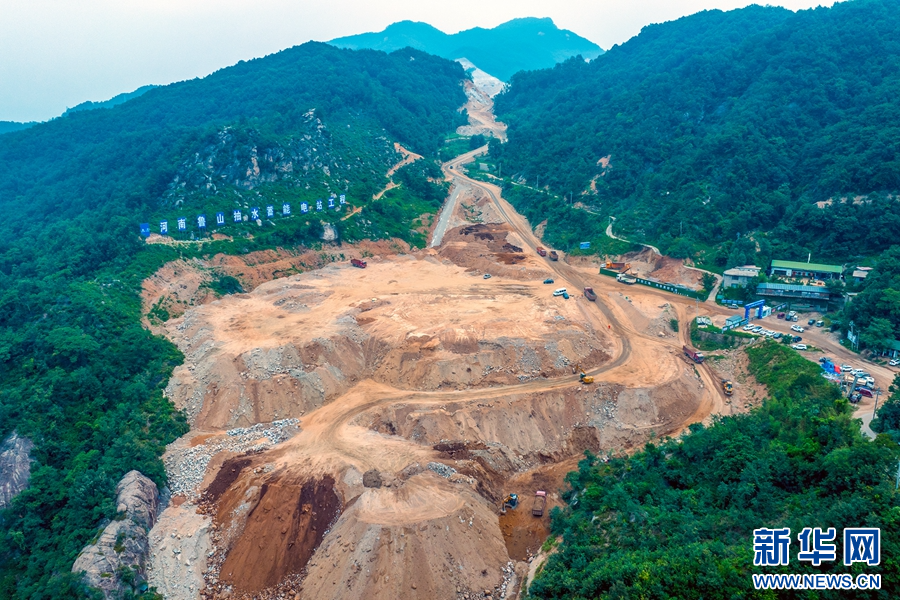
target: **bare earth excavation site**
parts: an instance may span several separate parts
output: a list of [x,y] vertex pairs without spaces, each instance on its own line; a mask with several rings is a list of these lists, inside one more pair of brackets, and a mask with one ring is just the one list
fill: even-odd
[[[559,491],[585,450],[620,453],[746,403],[723,397],[708,366],[696,367],[682,359],[681,338],[667,324],[694,314],[690,301],[649,289],[635,290],[598,275],[596,265],[549,261],[534,252],[539,242],[528,225],[500,196],[499,188],[466,178],[458,169],[480,151],[474,151],[444,165],[453,187],[425,251],[384,243],[298,255],[267,255],[207,263],[171,263],[144,285],[147,307],[164,295],[198,301],[203,270],[213,267],[260,284],[253,291],[195,305],[160,329],[187,357],[171,379],[167,396],[189,416],[192,431],[170,446],[165,456],[172,498],[151,532],[152,569],[149,583],[167,598],[516,598],[547,533],[549,508],[560,504]],[[503,126],[492,121],[488,96],[469,90],[491,122],[481,126],[501,134]],[[532,501],[538,491],[547,492],[547,505],[541,516],[532,515]],[[307,272],[273,280],[273,272],[292,266]],[[518,494],[519,507],[500,512],[507,494]],[[581,296],[586,285],[598,292],[596,303]],[[366,268],[351,267],[350,258],[366,258]],[[573,299],[551,295],[564,286]],[[580,371],[596,379],[582,384]]]

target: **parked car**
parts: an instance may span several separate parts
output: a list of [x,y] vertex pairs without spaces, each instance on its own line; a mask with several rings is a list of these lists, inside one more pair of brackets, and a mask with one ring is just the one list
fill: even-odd
[[802,343],[792,344],[792,348],[796,350],[807,350],[807,345]]
[[812,326],[815,324],[816,320],[814,319],[809,319],[807,323],[809,325],[807,326]]
[[544,284],[552,284],[554,283],[554,279],[550,278],[548,278],[543,281]]
[[794,315],[791,319],[792,321],[797,322],[799,320],[799,316],[798,315]]
[[815,323],[816,327],[823,327],[824,325],[824,321],[822,320],[820,320]]
[[860,402],[861,398],[861,394],[859,393],[852,393],[849,399],[850,402],[855,404],[856,403]]
[[865,385],[868,387],[873,388],[875,385],[875,379],[870,376],[865,378]]
[[844,364],[840,366],[842,372],[847,371],[852,371],[853,368],[852,365]]
[[824,363],[829,361],[830,359],[826,357],[822,356],[824,357],[820,357],[818,360],[819,363]]
[[570,299],[569,298],[569,296],[567,292],[563,292],[562,297],[566,300]]
[[779,339],[783,337],[783,334],[779,332],[777,332],[773,335],[773,339]]
[[804,331],[804,328],[798,325],[793,325],[792,327],[791,325],[791,330],[796,332],[801,333]]
[[889,365],[892,366],[900,366],[900,359],[894,359],[890,361],[889,360]]
[[566,288],[559,288],[553,292],[553,296],[562,296],[562,295],[567,293],[567,292]]
[[780,312],[782,313],[778,313],[777,318],[780,319],[784,319],[786,315],[784,312]]
[[753,329],[753,326],[748,324],[748,325],[743,326],[742,330],[743,329],[745,331],[749,331]]
[[792,338],[792,342],[796,343],[802,341],[802,337],[800,336],[793,336]]
[[492,277],[491,274],[487,273],[482,277],[485,279],[490,279]]
[[874,397],[873,393],[869,388],[859,386],[855,388],[856,393],[857,392],[862,396],[864,396],[870,398]]

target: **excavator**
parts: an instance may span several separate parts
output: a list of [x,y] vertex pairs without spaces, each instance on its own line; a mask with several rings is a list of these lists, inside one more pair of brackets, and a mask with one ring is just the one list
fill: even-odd
[[586,375],[584,371],[579,365],[575,365],[572,370],[573,374],[579,373],[580,382],[586,384],[590,384],[594,382],[594,377],[592,376]]
[[507,507],[511,509],[515,509],[518,504],[518,498],[517,494],[512,493],[506,495],[502,502],[501,507],[501,514],[505,514]]

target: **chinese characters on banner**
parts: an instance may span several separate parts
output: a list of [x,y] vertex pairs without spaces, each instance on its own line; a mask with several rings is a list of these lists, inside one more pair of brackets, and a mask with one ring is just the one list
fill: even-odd
[[[753,546],[754,550],[754,566],[787,566],[791,560],[789,550],[792,540],[790,528],[771,529],[762,528],[754,530]],[[880,528],[844,528],[843,533],[843,564],[848,567],[858,562],[871,566],[880,565]],[[803,562],[808,562],[815,566],[819,566],[825,561],[837,561],[836,541],[837,535],[835,527],[823,531],[820,527],[812,528],[806,527],[796,537],[799,547],[797,559]]]
[[[260,221],[263,217],[261,207],[251,207],[246,215],[239,209],[232,209],[232,222],[241,224],[246,219],[252,221]],[[338,196],[331,196],[327,198],[327,208],[339,210],[347,202],[345,193]],[[201,214],[196,217],[196,225],[198,229],[203,230],[208,228],[207,215]],[[215,227],[226,226],[226,212],[215,212]],[[182,232],[187,231],[188,218],[179,216],[176,221],[178,231]],[[159,233],[166,236],[170,233],[168,220],[159,220]],[[265,218],[270,219],[275,217],[276,205],[265,205]],[[140,223],[140,236],[149,237],[150,233],[150,223]],[[291,203],[282,203],[281,208],[281,216],[291,216]],[[300,203],[300,211],[305,214],[312,210],[311,204],[305,201]],[[324,199],[316,199],[315,208],[316,212],[324,210]]]

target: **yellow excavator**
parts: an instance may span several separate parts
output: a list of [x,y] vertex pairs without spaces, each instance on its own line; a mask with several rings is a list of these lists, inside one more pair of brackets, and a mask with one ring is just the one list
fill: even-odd
[[586,375],[579,365],[575,365],[572,370],[573,374],[579,373],[580,382],[586,384],[590,384],[594,382],[594,377],[592,376]]
[[517,494],[511,493],[506,495],[501,504],[501,514],[505,514],[507,508],[514,509],[518,506],[518,498]]

